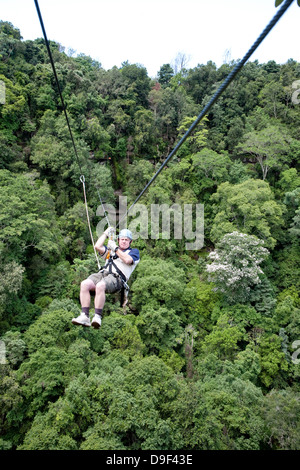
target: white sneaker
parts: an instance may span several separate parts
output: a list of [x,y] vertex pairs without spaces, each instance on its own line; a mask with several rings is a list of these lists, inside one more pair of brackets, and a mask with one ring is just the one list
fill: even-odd
[[96,313],[93,319],[91,324],[95,329],[99,329],[101,326],[101,316],[97,314]]
[[83,312],[81,312],[81,313],[77,318],[73,318],[72,321],[73,324],[76,325],[80,325],[88,327],[92,326],[91,325],[89,317]]

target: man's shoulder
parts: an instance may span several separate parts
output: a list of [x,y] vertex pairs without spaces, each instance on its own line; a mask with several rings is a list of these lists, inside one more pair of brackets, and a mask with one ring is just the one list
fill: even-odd
[[129,250],[136,253],[139,253],[139,249],[138,248],[130,247]]
[[134,261],[138,261],[140,258],[140,256],[139,249],[135,248],[129,248],[128,254],[132,257]]

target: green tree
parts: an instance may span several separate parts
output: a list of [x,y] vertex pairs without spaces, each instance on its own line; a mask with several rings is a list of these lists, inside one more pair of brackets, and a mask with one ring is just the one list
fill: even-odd
[[[82,258],[86,253],[87,245],[91,243],[89,230],[87,222],[87,218],[85,205],[81,202],[78,202],[61,216],[59,220],[59,226],[64,237],[64,243],[67,250],[72,259],[79,257]],[[94,215],[92,210],[88,208],[89,218],[91,221]]]
[[163,305],[168,309],[172,309],[177,314],[181,312],[184,308],[185,277],[182,269],[176,267],[170,260],[152,259],[148,257],[143,257],[138,266],[139,275],[132,284],[132,305],[139,310],[146,306],[156,308]]
[[24,359],[24,355],[26,347],[25,343],[21,337],[21,333],[14,331],[8,331],[3,335],[2,339],[5,345],[5,359],[12,367],[16,368],[16,366],[20,364]]
[[[143,359],[137,358],[127,365],[116,367],[115,362],[110,375],[103,376],[107,369],[108,362],[102,362],[102,372],[98,379],[98,397],[103,397],[102,414],[98,415],[95,425],[91,425],[85,435],[86,440],[81,445],[81,449],[113,449],[113,444],[118,449],[135,450],[140,449],[144,450],[157,449],[167,449],[173,447],[172,437],[172,424],[168,413],[169,405],[176,397],[179,385],[172,370],[159,358],[152,356]],[[112,356],[106,357],[111,366]]]
[[194,276],[187,285],[187,305],[186,314],[188,323],[192,323],[197,329],[203,328],[211,330],[212,325],[211,315],[213,310],[219,302],[219,294],[215,290],[212,284],[207,282],[201,281],[198,277]]
[[[207,136],[208,132],[207,125],[208,119],[206,115],[198,125],[195,131],[189,136],[188,140],[184,143],[179,152],[178,155],[194,154],[198,152],[205,147],[207,140]],[[178,139],[181,139],[183,136],[191,126],[195,120],[196,120],[197,116],[191,117],[186,116],[182,121],[178,129]]]
[[174,71],[170,64],[165,64],[161,66],[159,71],[158,74],[158,80],[162,87],[166,87],[169,86],[170,82],[171,79],[174,74]]
[[2,437],[0,440],[0,446],[1,450],[7,450],[12,448],[16,440],[16,433],[12,432],[12,428],[11,423],[15,414],[15,410],[22,404],[23,399],[20,385],[17,379],[15,371],[7,364],[1,364],[0,371],[0,405],[1,403],[0,411],[0,428]]
[[191,181],[196,194],[204,198],[213,191],[215,191],[218,185],[223,182],[228,181],[229,177],[229,171],[232,164],[229,157],[226,153],[220,154],[210,149],[206,148],[192,156],[192,169]]
[[122,76],[125,82],[126,90],[126,98],[134,101],[135,106],[141,106],[147,108],[148,104],[148,94],[150,90],[150,78],[148,77],[146,68],[140,65],[134,64],[129,64],[128,62],[124,62],[120,70]]
[[276,202],[271,188],[268,183],[261,180],[248,179],[241,183],[233,185],[228,182],[220,184],[217,191],[211,198],[215,204],[213,208],[215,215],[212,225],[210,234],[211,240],[215,243],[220,240],[225,233],[229,233],[235,230],[255,236],[264,241],[267,248],[272,248],[276,245],[276,241],[280,236],[279,228],[283,225],[283,220],[282,216],[283,212],[281,205]]
[[[299,146],[298,142],[291,138],[287,131],[278,126],[270,125],[268,127],[259,131],[255,131],[245,134],[243,138],[243,143],[239,144],[236,148],[237,151],[244,156],[249,155],[260,164],[263,180],[265,180],[270,169],[280,170],[287,169],[287,165],[294,159],[296,159],[299,153]],[[294,146],[294,152],[291,150]]]
[[130,200],[134,201],[134,198],[138,196],[145,186],[150,180],[154,174],[155,169],[151,163],[147,160],[144,159],[140,159],[135,161],[128,167],[126,172],[127,186],[127,193]]
[[274,450],[278,449],[285,450],[298,450],[300,443],[300,436],[299,417],[300,411],[298,394],[292,388],[288,388],[285,390],[272,390],[267,396],[266,394],[264,409],[264,416],[268,432],[268,437],[271,449]]
[[[289,209],[289,215],[290,219],[293,215],[292,221],[290,221],[290,226],[289,231],[292,236],[296,238],[299,237],[300,231],[300,187],[296,187],[298,188],[293,191],[290,191],[285,194],[285,197],[284,202]],[[292,216],[291,214],[292,211]]]
[[201,64],[193,69],[189,70],[188,75],[185,82],[185,86],[188,92],[192,97],[196,104],[201,104],[204,97],[212,92],[213,87],[217,80],[217,69],[216,64],[210,61],[205,65]]
[[24,268],[19,264],[14,261],[1,265],[0,276],[0,315],[1,321],[5,319],[5,312],[9,297],[14,294],[16,294],[21,290],[23,278]]
[[265,334],[260,337],[258,344],[259,343],[258,353],[260,357],[261,371],[260,378],[264,386],[270,388],[278,383],[282,386],[284,375],[289,369],[289,365],[287,361],[284,353],[281,348],[282,338],[281,338],[275,334],[267,335],[269,334]]
[[179,342],[179,338],[182,333],[181,321],[179,317],[172,309],[162,306],[155,308],[145,305],[142,308],[136,323],[141,333],[142,338],[149,351],[156,352],[170,350],[177,347]]
[[137,147],[136,152],[137,155],[144,155],[146,156],[155,154],[156,151],[155,146],[155,140],[156,135],[155,130],[155,123],[153,115],[150,110],[140,109],[135,114],[135,136],[134,141]]
[[263,420],[261,416],[263,403],[263,395],[260,389],[245,378],[241,378],[238,369],[233,368],[229,362],[225,363],[216,358],[213,354],[209,354],[201,363],[201,379],[195,382],[183,383],[180,388],[177,398],[171,405],[172,409],[175,440],[178,449],[209,450],[259,450],[262,442],[266,437]]
[[278,182],[278,186],[280,187],[282,194],[284,194],[288,192],[292,192],[296,189],[300,187],[300,176],[299,176],[296,168],[290,168],[290,169],[283,171],[281,174],[280,180]]
[[82,135],[90,148],[94,153],[96,160],[98,159],[105,158],[105,156],[109,155],[111,150],[110,145],[111,138],[108,132],[101,125],[97,117],[94,117],[86,121],[86,128]]
[[29,173],[22,175],[15,175],[3,169],[0,173],[0,195],[2,203],[1,216],[0,252],[3,259],[8,259],[13,257],[16,262],[22,262],[29,261],[30,257],[35,253],[39,253],[46,259],[59,254],[62,246],[62,241],[60,232],[57,226],[56,216],[53,198],[50,193],[48,184],[40,182],[34,173]]
[[260,92],[259,95],[260,102],[265,111],[271,116],[277,119],[278,117],[283,115],[286,108],[285,98],[285,91],[282,82],[278,82],[278,80],[273,80],[268,82]]
[[139,264],[139,275],[132,284],[132,304],[140,313],[137,321],[137,325],[140,329],[143,341],[150,349],[156,351],[169,349],[175,346],[178,338],[182,331],[181,322],[179,315],[185,310],[184,302],[185,292],[183,271],[175,266],[171,261],[166,261],[144,257]]
[[[37,133],[32,140],[32,152],[31,159],[34,164],[36,164],[43,174],[48,175],[49,180],[58,179],[58,176],[63,179],[70,177],[77,168],[78,164],[73,149],[71,139],[65,119],[64,115],[56,116],[55,111],[47,110],[44,114],[41,120],[41,125]],[[89,156],[86,144],[78,139],[76,143],[80,161]]]
[[216,354],[218,358],[225,359],[233,359],[234,355],[235,355],[239,348],[238,343],[243,339],[245,332],[244,328],[240,326],[232,325],[230,319],[228,315],[224,314],[218,319],[217,324],[213,327],[211,332],[206,336],[203,342],[202,347],[203,354],[207,355],[211,353]]

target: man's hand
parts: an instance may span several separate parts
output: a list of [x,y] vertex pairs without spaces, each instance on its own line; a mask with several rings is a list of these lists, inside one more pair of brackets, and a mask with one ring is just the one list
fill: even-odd
[[108,249],[114,252],[115,252],[115,251],[117,247],[117,243],[116,245],[115,241],[111,240],[109,240],[107,246]]
[[102,234],[97,241],[95,245],[95,248],[101,255],[105,253],[106,248],[104,248],[104,244],[106,239],[109,238],[114,229],[112,226],[109,226]]
[[104,234],[107,236],[105,237],[109,237],[113,231],[114,230],[113,227],[111,227],[111,226],[107,228],[104,232]]

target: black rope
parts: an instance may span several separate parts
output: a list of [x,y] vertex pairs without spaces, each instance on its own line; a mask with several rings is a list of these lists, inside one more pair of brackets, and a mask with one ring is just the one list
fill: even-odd
[[[133,203],[119,221],[116,227],[118,227],[120,223],[147,190],[170,160],[176,153],[181,146],[217,100],[230,84],[253,53],[258,47],[290,6],[294,0],[286,0],[282,6],[243,58],[235,67],[225,80],[199,115],[175,147],[167,157],[155,174],[147,184]],[[80,162],[74,140],[68,117],[65,106],[60,87],[54,63],[52,55],[46,33],[42,17],[38,3],[38,0],[34,0],[44,37],[48,53],[59,93],[72,142],[74,150],[80,170],[82,173]]]
[[161,166],[136,199],[118,223],[117,227],[120,223],[146,191],[169,161],[175,154],[191,133],[207,113],[220,96],[226,89],[253,53],[269,33],[285,12],[294,0],[286,0],[286,1],[267,26],[243,58],[235,67],[225,80],[199,115],[181,139],[162,164]]
[[43,33],[48,53],[56,82],[62,105],[67,124],[69,131],[74,150],[77,160],[80,171],[82,173],[81,165],[80,162],[76,147],[71,128],[65,106],[62,94],[57,75],[52,55],[47,37],[43,21],[38,2],[38,0],[34,0],[37,12]]

